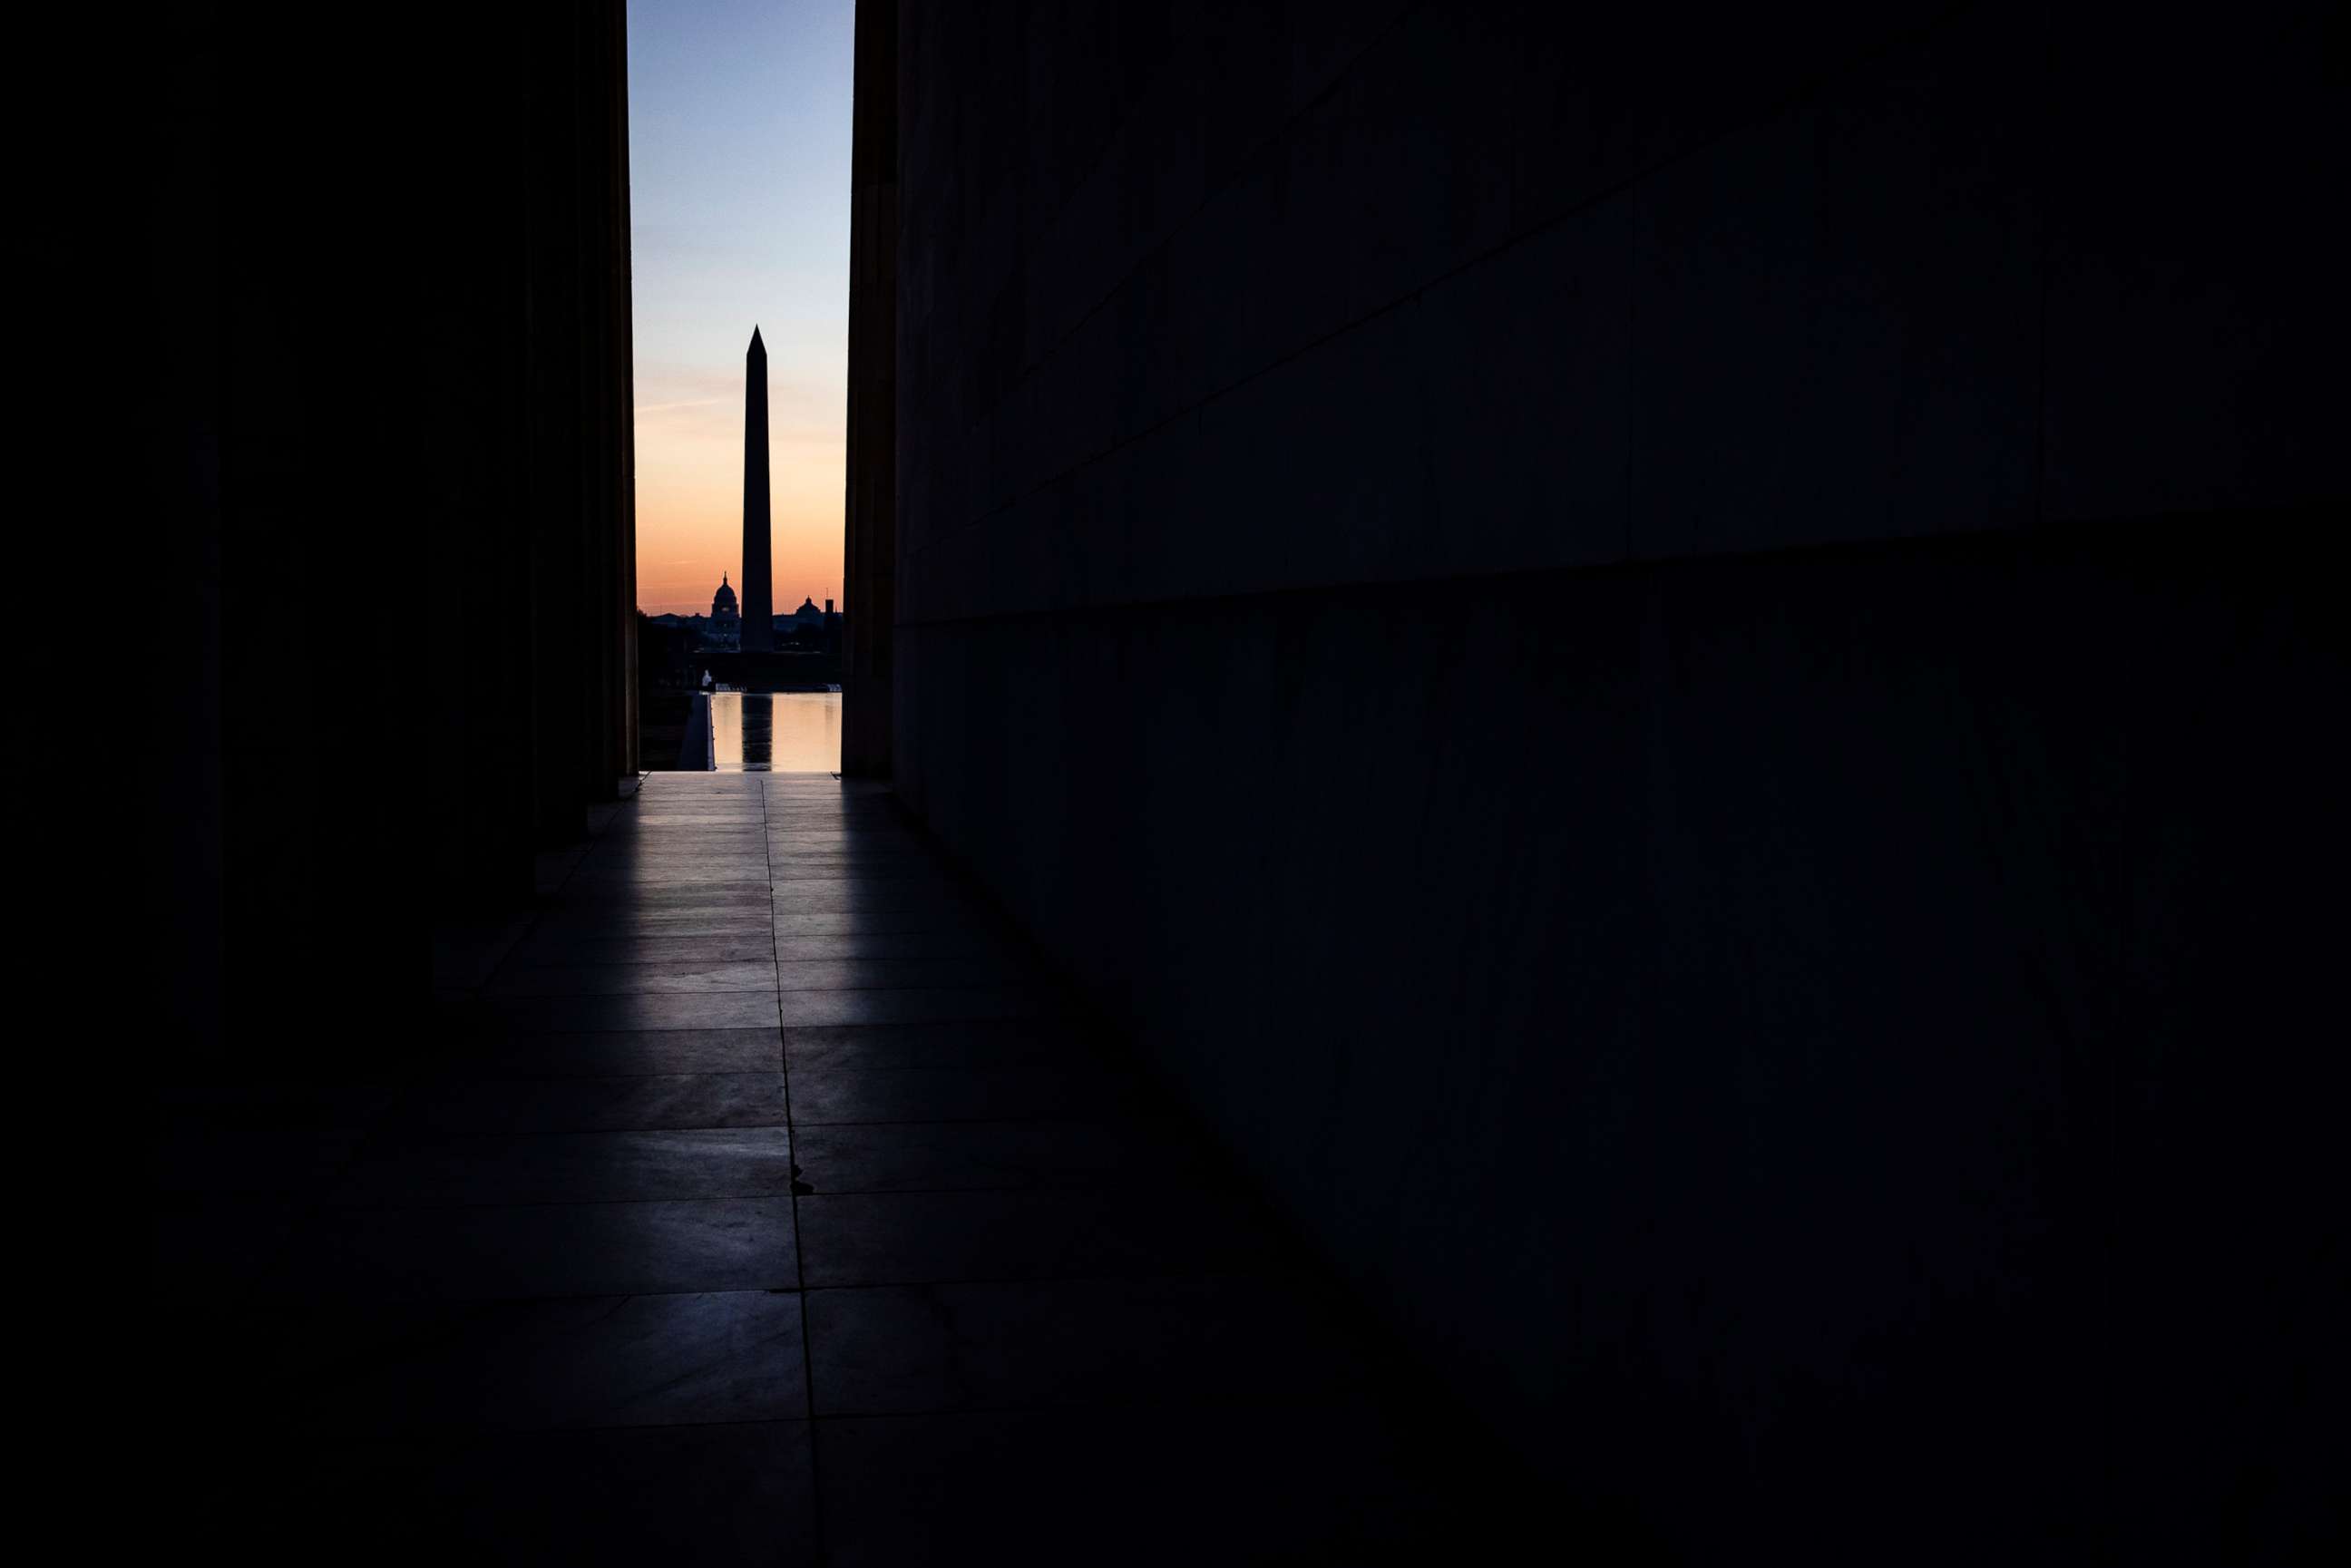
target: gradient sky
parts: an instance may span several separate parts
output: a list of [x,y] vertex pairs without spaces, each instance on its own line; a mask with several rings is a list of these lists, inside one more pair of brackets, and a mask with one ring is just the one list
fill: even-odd
[[853,0],[632,0],[628,8],[634,335],[638,606],[647,613],[707,612],[723,571],[740,586],[744,354],[756,324],[768,350],[774,606],[778,612],[841,594]]

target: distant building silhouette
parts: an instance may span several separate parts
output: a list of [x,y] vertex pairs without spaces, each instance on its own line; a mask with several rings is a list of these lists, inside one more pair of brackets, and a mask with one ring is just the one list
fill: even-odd
[[738,610],[737,595],[722,573],[722,582],[714,598],[709,623],[701,632],[702,645],[706,648],[732,651],[741,646],[744,620]]
[[[747,652],[745,632],[752,623],[729,580],[724,574],[708,614],[667,612],[644,618],[646,625],[675,631],[685,636],[684,647],[700,652]],[[827,599],[820,609],[810,595],[792,612],[770,616],[770,652],[838,653],[842,621],[835,601]]]

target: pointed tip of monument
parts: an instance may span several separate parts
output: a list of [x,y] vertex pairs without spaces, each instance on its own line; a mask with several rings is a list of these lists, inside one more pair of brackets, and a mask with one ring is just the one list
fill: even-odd
[[750,345],[754,350],[763,348],[760,333],[758,327],[756,323]]

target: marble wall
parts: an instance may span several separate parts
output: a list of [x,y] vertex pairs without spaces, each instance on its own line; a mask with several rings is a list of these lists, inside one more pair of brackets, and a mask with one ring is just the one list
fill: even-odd
[[2325,448],[2341,321],[2321,112],[2338,73],[2319,6],[2257,4],[2216,21],[2009,5],[1573,7],[1279,4],[901,7],[894,768],[899,793],[1208,1120],[1292,1218],[1560,1488],[1708,1557],[1774,1540],[1936,1557],[2062,1540],[2139,1553],[2300,1541],[2325,1508],[2299,1392],[2330,1369],[2326,1104],[2343,1073],[2314,1044],[2342,857],[2341,662],[2315,560],[2344,486]]

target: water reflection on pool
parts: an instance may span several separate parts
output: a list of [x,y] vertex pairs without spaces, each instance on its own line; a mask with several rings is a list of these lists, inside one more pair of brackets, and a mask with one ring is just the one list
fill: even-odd
[[840,692],[774,693],[718,692],[709,697],[714,768],[722,771],[837,771],[840,766]]

